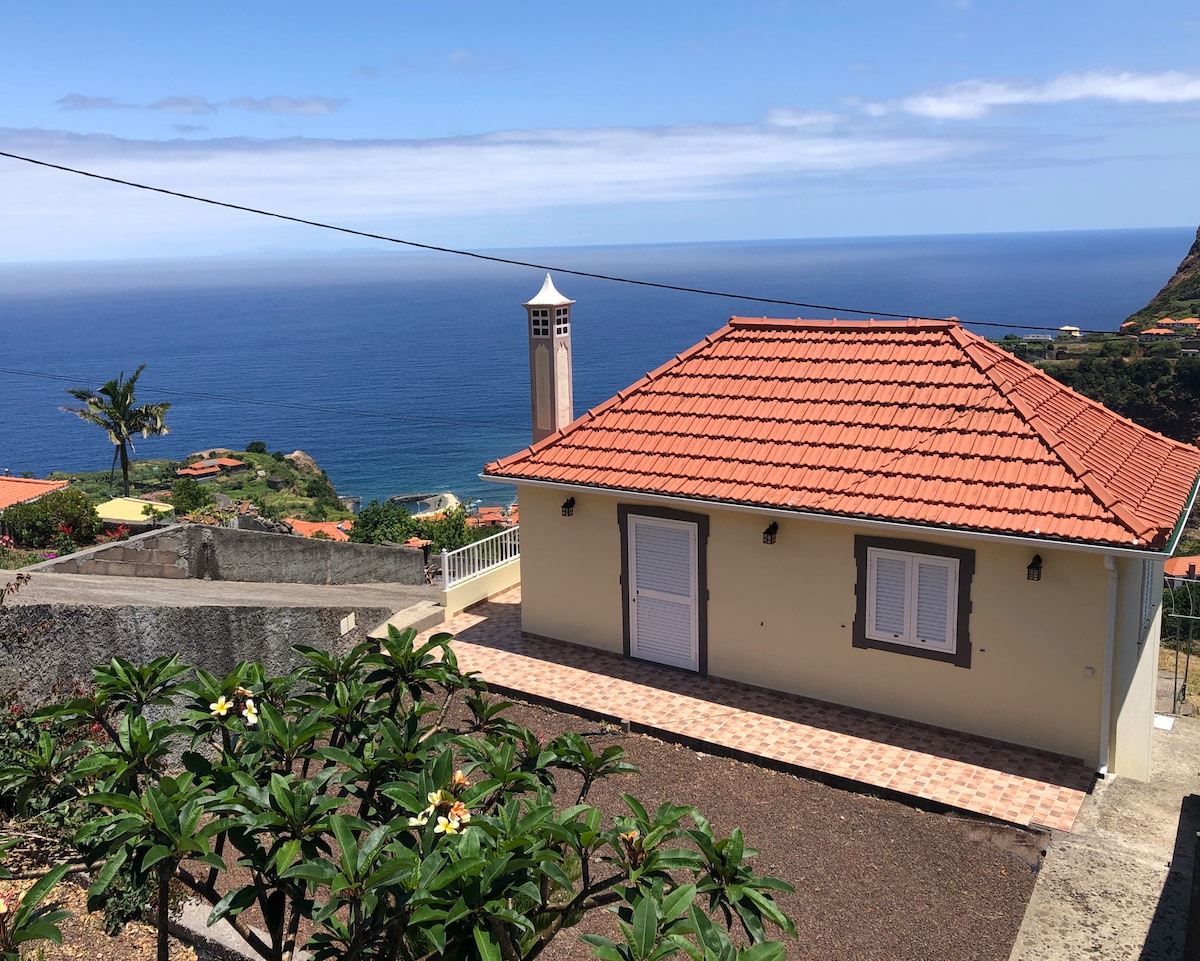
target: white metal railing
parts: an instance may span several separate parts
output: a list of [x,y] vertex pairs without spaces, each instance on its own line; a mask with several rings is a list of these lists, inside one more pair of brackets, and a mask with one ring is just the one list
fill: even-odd
[[501,530],[492,536],[453,551],[441,553],[442,589],[448,591],[452,585],[482,573],[501,564],[519,557],[519,525]]

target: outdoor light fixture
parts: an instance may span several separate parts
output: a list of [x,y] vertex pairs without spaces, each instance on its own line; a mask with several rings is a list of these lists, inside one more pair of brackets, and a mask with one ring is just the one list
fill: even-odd
[[1027,573],[1027,579],[1030,581],[1040,581],[1042,572],[1042,560],[1040,555],[1035,555],[1026,569]]
[[762,539],[764,544],[771,545],[776,543],[776,539],[779,527],[778,523],[773,521],[763,532]]
[[563,517],[568,517],[573,516],[575,504],[575,498],[572,496],[565,501],[562,505],[561,512]]

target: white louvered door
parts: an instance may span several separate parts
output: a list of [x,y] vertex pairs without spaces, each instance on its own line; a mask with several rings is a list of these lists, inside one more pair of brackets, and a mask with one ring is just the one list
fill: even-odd
[[630,656],[695,671],[699,670],[697,587],[697,529],[695,523],[631,515],[628,524]]

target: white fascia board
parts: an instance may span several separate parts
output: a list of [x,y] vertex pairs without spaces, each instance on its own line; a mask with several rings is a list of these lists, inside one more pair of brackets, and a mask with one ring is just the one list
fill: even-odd
[[481,480],[513,486],[525,485],[582,494],[594,494],[617,498],[630,497],[666,505],[708,510],[720,509],[765,516],[776,520],[797,519],[857,526],[910,535],[916,532],[971,541],[985,540],[990,542],[1057,550],[1066,550],[1141,558],[1168,558],[1170,553],[1106,544],[1091,544],[1015,535],[1008,535],[867,518],[842,516],[699,499],[550,481],[479,474]]

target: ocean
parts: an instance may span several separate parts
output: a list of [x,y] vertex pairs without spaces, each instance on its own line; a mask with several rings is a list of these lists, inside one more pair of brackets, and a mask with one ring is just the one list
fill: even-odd
[[[169,436],[138,440],[136,457],[181,459],[192,451],[262,440],[270,451],[304,449],[327,471],[339,492],[372,500],[402,493],[451,490],[464,500],[509,504],[515,489],[478,480],[484,463],[526,447],[530,438],[524,302],[539,290],[544,271],[399,248],[283,257],[254,256],[184,260],[0,265],[0,385],[6,398],[0,468],[13,474],[108,469],[113,449],[101,431],[60,410],[69,387],[94,387],[145,362],[138,401],[171,401]],[[1158,291],[1190,247],[1192,227],[1130,230],[585,247],[492,252],[530,262],[678,285],[877,312],[958,317],[969,327],[992,338],[1007,332],[991,324],[1112,330]],[[557,289],[573,300],[575,410],[580,415],[721,326],[732,315],[829,317],[832,312],[760,304],[731,297],[711,297],[556,274]]]

